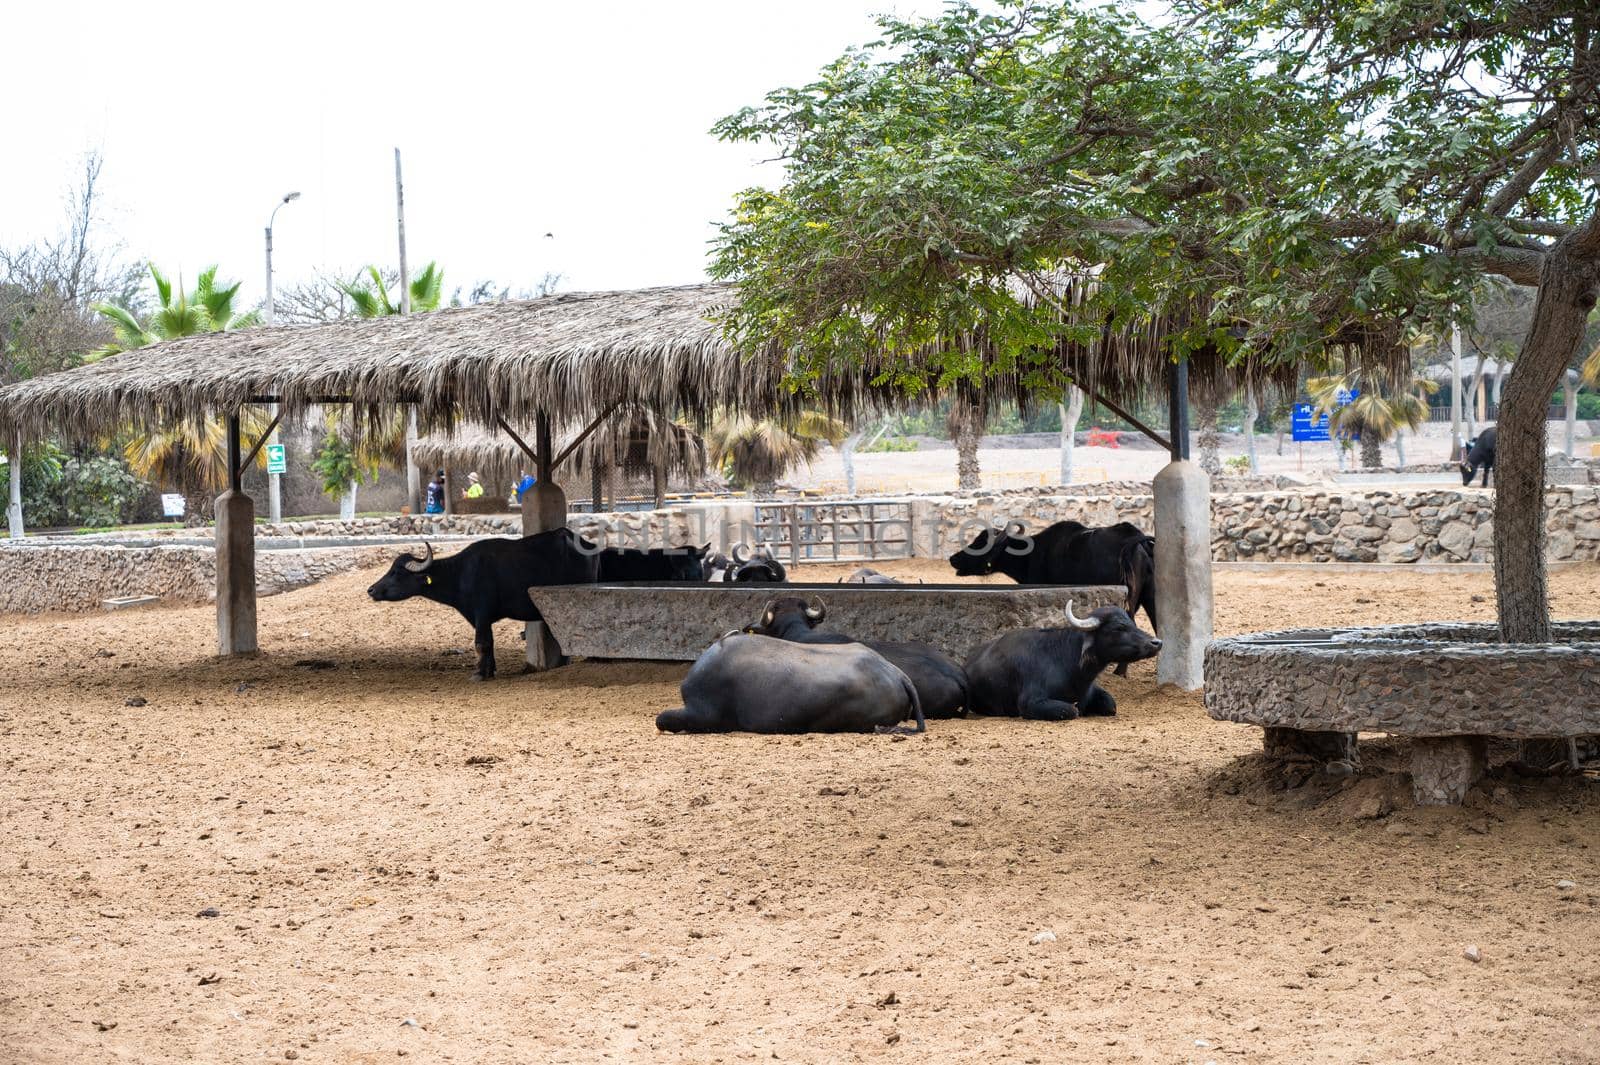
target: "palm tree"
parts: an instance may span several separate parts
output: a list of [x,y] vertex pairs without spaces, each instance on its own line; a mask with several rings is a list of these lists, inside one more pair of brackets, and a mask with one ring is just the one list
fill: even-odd
[[[388,448],[375,454],[362,440],[347,441],[358,452],[366,447],[365,457],[377,460],[401,461],[405,466],[407,483],[413,492],[420,483],[410,448],[418,436],[414,412],[395,407],[371,433],[372,446]],[[350,299],[357,315],[366,319],[400,314],[403,307],[392,299],[379,267],[368,264],[366,271],[370,284],[359,279],[338,283],[339,290]],[[431,260],[406,286],[411,312],[422,313],[437,310],[443,302],[443,270]],[[357,481],[351,480],[345,510],[353,507]],[[412,499],[413,507],[421,500]]]
[[[124,307],[111,304],[96,304],[94,309],[112,324],[116,338],[85,357],[92,362],[161,341],[208,332],[246,328],[259,324],[257,312],[238,313],[233,306],[241,283],[218,283],[218,267],[212,264],[200,273],[193,292],[185,292],[180,279],[176,287],[153,263],[148,267],[159,299],[158,309],[143,323]],[[188,498],[187,514],[193,519],[205,515],[211,495],[226,486],[227,436],[223,420],[214,418],[135,433],[123,442],[124,457],[134,474],[152,482],[177,486]],[[246,430],[260,432],[265,420],[254,411],[244,413]],[[265,452],[258,454],[258,464],[265,465]]]
[[207,332],[246,328],[260,324],[259,312],[238,313],[233,307],[241,282],[220,286],[217,281],[218,266],[213,265],[200,272],[194,292],[184,293],[180,279],[177,287],[152,263],[149,268],[159,299],[159,308],[143,324],[124,307],[111,304],[96,304],[94,309],[110,321],[115,331],[115,339],[86,356],[86,361],[93,361],[160,341]]
[[[391,301],[390,293],[377,266],[370,265],[365,269],[371,284],[358,280],[337,283],[339,288],[351,301],[358,317],[370,318],[401,314],[401,305]],[[417,276],[409,281],[410,309],[414,314],[437,310],[443,299],[443,271],[431,260]]]
[[1593,351],[1589,354],[1582,364],[1580,372],[1583,383],[1591,387],[1600,388],[1600,345],[1597,345]]
[[[1363,466],[1371,469],[1381,465],[1381,443],[1396,438],[1403,429],[1415,430],[1427,421],[1429,410],[1428,397],[1438,390],[1438,383],[1413,372],[1399,390],[1390,390],[1386,372],[1378,368],[1361,367],[1347,371],[1342,361],[1335,359],[1327,376],[1307,379],[1307,389],[1319,414],[1328,413],[1330,433],[1336,435],[1360,435]],[[1338,399],[1353,392],[1359,394],[1341,407]]]
[[974,398],[958,392],[951,402],[947,418],[947,429],[957,448],[958,458],[957,468],[959,489],[978,489],[982,486],[978,455],[978,446],[988,420],[987,399],[981,394]]
[[735,414],[724,415],[711,425],[705,436],[708,457],[713,465],[723,470],[734,485],[747,488],[755,495],[771,495],[779,479],[792,468],[814,458],[823,441],[836,445],[848,435],[849,427],[842,422],[818,411],[804,411],[792,419],[784,421],[758,420]]

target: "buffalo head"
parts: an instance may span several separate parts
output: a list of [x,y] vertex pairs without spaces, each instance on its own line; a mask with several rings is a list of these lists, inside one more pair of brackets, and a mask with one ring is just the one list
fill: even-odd
[[992,574],[1006,552],[1016,555],[1026,554],[1033,544],[1025,535],[1025,527],[1021,521],[1012,521],[1003,529],[991,528],[978,535],[968,546],[949,556],[949,561],[958,576],[982,576]]
[[369,587],[368,594],[375,601],[400,601],[422,594],[433,579],[430,573],[435,561],[434,552],[430,544],[424,543],[424,557],[419,558],[409,553],[400,556],[394,560],[389,571],[379,580]]
[[823,623],[826,616],[826,608],[820,598],[806,599],[793,596],[784,596],[768,601],[757,624],[746,627],[743,631],[748,634],[775,636],[785,631],[796,618],[802,619],[809,630]]
[[1083,657],[1095,659],[1101,667],[1108,665],[1121,665],[1154,657],[1162,647],[1162,641],[1140,630],[1124,608],[1111,606],[1098,608],[1085,617],[1075,616],[1070,600],[1065,610],[1068,627],[1085,633]]

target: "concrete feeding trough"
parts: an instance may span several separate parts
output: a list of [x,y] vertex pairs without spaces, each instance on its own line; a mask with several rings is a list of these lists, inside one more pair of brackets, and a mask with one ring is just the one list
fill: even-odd
[[1485,769],[1486,739],[1568,739],[1600,732],[1600,621],[1554,623],[1551,644],[1504,644],[1490,624],[1444,623],[1337,630],[1288,630],[1213,641],[1207,648],[1205,706],[1213,719],[1263,726],[1268,755],[1308,757],[1318,761],[1356,760],[1356,733],[1373,732],[1413,738],[1413,797],[1419,805],[1458,804]]
[[1125,606],[1127,593],[1123,586],[919,585],[856,585],[809,583],[628,583],[534,587],[528,591],[565,654],[604,658],[692,661],[723,633],[755,623],[768,600],[781,596],[820,597],[828,610],[823,629],[861,638],[926,642],[961,660],[972,649],[1011,629],[1064,625],[1064,611],[1069,599],[1080,615],[1102,606]]
[[114,611],[153,604],[160,602],[160,597],[155,595],[130,595],[109,598],[102,600],[102,607],[108,611]]

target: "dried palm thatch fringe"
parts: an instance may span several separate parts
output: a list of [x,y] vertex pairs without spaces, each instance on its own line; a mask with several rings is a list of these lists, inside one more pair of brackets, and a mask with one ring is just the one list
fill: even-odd
[[[425,431],[448,430],[458,422],[490,425],[498,418],[526,426],[542,411],[561,424],[584,424],[616,406],[679,412],[701,422],[717,407],[755,416],[790,416],[811,407],[850,421],[861,410],[901,408],[936,398],[933,388],[913,394],[869,384],[897,367],[927,365],[932,353],[865,352],[859,366],[830,369],[803,394],[787,386],[785,353],[769,347],[746,354],[729,340],[718,320],[738,294],[726,283],[622,291],[563,294],[399,316],[201,334],[128,351],[95,363],[0,389],[0,439],[19,431],[28,440],[53,435],[87,440],[124,426],[153,430],[275,398],[293,421],[319,402],[344,399],[374,423],[384,407],[412,402]],[[1165,339],[1174,321],[1155,316],[1136,323],[1104,322],[1095,343],[1060,342],[1053,354],[1058,367],[1086,386],[1126,401],[1162,389],[1168,358]],[[987,399],[1022,402],[1037,383],[1037,368],[1000,364],[981,335],[952,337],[948,344],[979,356],[987,377],[977,388]],[[1068,286],[1053,293],[1049,303],[1067,317],[1078,313],[1083,299]]]
[[[557,473],[562,481],[587,474],[597,463],[602,471],[618,467],[629,476],[648,476],[660,462],[668,476],[697,481],[707,474],[706,446],[700,437],[691,429],[644,409],[621,409],[579,444]],[[426,435],[414,443],[411,453],[426,471],[444,467],[469,468],[482,472],[492,485],[514,480],[520,470],[534,471],[534,464],[509,436],[497,428],[459,425],[453,431]],[[558,455],[583,429],[584,425],[572,424],[556,434],[555,449]],[[525,441],[533,440],[533,432],[516,428]]]

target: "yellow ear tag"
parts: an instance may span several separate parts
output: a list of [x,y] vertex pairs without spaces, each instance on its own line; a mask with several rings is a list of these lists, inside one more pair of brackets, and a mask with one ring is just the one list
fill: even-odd
[[432,576],[425,576],[425,583],[431,586],[432,582]]

